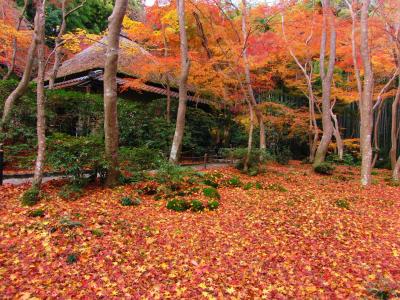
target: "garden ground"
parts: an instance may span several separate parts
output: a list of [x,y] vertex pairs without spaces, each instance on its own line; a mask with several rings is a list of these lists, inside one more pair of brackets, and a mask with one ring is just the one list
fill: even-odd
[[[333,176],[314,175],[310,166],[292,162],[289,166],[269,164],[265,174],[252,177],[241,174],[231,167],[207,172],[223,174],[220,182],[238,175],[243,184],[239,187],[222,184],[218,187],[221,198],[219,207],[216,211],[190,212],[177,212],[166,209],[166,200],[155,200],[153,195],[141,196],[143,202],[137,206],[122,206],[119,201],[123,196],[136,194],[138,185],[126,185],[107,190],[94,186],[87,188],[84,195],[75,201],[62,200],[57,194],[62,184],[59,180],[44,184],[44,197],[34,208],[22,207],[19,198],[29,185],[6,185],[0,188],[0,293],[3,298],[73,298],[192,299],[284,299],[288,298],[305,299],[337,299],[385,297],[399,293],[400,271],[400,187],[391,186],[385,179],[390,173],[382,170],[374,176],[374,184],[366,190],[359,187],[359,170],[354,167],[339,167]],[[199,194],[192,196],[205,201],[204,195]],[[247,182],[253,182],[253,187],[243,188]]]

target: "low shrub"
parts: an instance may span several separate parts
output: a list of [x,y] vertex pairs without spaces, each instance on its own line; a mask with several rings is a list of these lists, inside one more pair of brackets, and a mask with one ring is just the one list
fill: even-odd
[[42,209],[37,209],[30,211],[28,215],[31,217],[43,217],[45,215],[45,211]]
[[350,209],[350,205],[348,201],[345,199],[337,199],[335,203],[337,207],[347,209],[349,210]]
[[62,232],[66,232],[66,231],[74,229],[79,227],[83,227],[83,225],[82,223],[78,221],[72,220],[68,217],[65,217],[61,219],[59,223],[60,223],[60,228]]
[[237,176],[233,177],[227,180],[227,184],[234,187],[238,187],[242,186],[242,184],[241,180],[237,177],[235,177]]
[[218,183],[210,179],[205,179],[203,182],[203,184],[210,186],[214,188],[216,188],[220,185]]
[[107,168],[107,163],[105,158],[103,141],[100,137],[94,136],[84,136],[76,137],[58,133],[53,135],[48,139],[49,151],[47,157],[47,161],[55,170],[64,172],[71,177],[73,184],[84,185],[87,181],[87,176],[88,172],[95,174],[99,173],[105,175]]
[[33,186],[25,192],[22,196],[21,201],[22,205],[27,206],[33,206],[39,202],[40,198],[40,191],[38,187]]
[[233,148],[231,149],[224,149],[221,151],[221,155],[226,158],[237,161],[236,168],[242,171],[244,170],[245,161],[248,159],[247,164],[248,167],[247,174],[254,176],[262,172],[264,170],[259,165],[263,163],[268,160],[273,160],[272,155],[268,152],[264,150],[257,149],[253,149],[250,153],[249,157],[247,158],[248,154],[247,148]]
[[219,202],[216,200],[212,200],[208,202],[207,206],[209,210],[216,210],[219,206]]
[[141,204],[141,200],[137,198],[133,199],[132,199],[129,197],[124,197],[122,198],[121,198],[120,202],[122,206],[137,206]]
[[253,186],[254,185],[250,182],[248,183],[246,183],[243,187],[244,190],[250,190]]
[[291,158],[292,160],[292,152],[290,151],[289,147],[283,147],[276,152],[275,157],[276,162],[280,163],[278,164],[287,165],[289,162]]
[[58,194],[62,199],[72,201],[77,199],[83,195],[83,190],[79,185],[72,183],[70,184],[68,184],[64,185],[58,193]]
[[358,163],[354,157],[350,154],[349,153],[345,153],[344,152],[342,160],[337,154],[331,154],[327,156],[326,161],[332,163],[340,165],[344,165],[353,166],[357,165]]
[[261,183],[260,182],[256,182],[255,184],[255,188],[258,189],[263,189],[263,187]]
[[186,201],[187,200],[181,199],[173,199],[169,201],[168,202],[166,208],[174,211],[178,211],[180,212],[185,211],[191,208],[191,204]]
[[80,256],[76,253],[71,253],[67,255],[67,259],[66,260],[67,264],[73,264],[77,262],[79,257]]
[[215,188],[211,187],[208,187],[203,189],[203,195],[209,198],[218,199],[222,198],[221,197],[217,190]]
[[274,191],[285,192],[289,191],[285,188],[285,187],[280,184],[276,183],[272,183],[267,186],[267,189]]
[[121,147],[119,151],[119,159],[121,163],[122,168],[130,172],[136,172],[144,170],[151,170],[159,168],[162,163],[164,159],[162,154],[160,150],[144,147]]
[[205,208],[202,202],[198,200],[192,200],[190,204],[191,204],[191,210],[195,212],[199,212],[204,210]]
[[399,187],[400,185],[400,181],[396,181],[392,179],[391,179],[388,181],[388,185],[394,187]]
[[159,169],[157,173],[154,178],[158,183],[167,185],[173,190],[177,190],[183,187],[188,184],[191,185],[198,181],[196,179],[202,175],[191,168],[177,166],[170,163],[163,163]]
[[102,230],[100,229],[92,229],[91,232],[94,236],[99,237],[103,236],[104,234]]
[[332,175],[335,169],[335,166],[332,164],[328,162],[323,162],[314,167],[314,171],[319,174],[328,175]]

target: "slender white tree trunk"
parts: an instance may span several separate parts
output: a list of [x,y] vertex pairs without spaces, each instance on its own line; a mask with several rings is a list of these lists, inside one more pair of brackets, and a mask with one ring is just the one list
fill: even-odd
[[253,139],[254,125],[254,110],[251,102],[247,100],[247,102],[249,109],[250,122],[249,126],[248,141],[247,154],[245,158],[243,167],[243,171],[247,172],[249,166],[248,166],[252,150]]
[[257,103],[255,98],[253,89],[251,84],[250,67],[247,52],[247,43],[248,37],[247,26],[246,21],[247,23],[247,4],[246,0],[242,0],[242,6],[243,4],[242,13],[242,33],[244,42],[243,47],[243,58],[245,73],[245,80],[249,98],[255,111],[256,116],[259,124],[260,132],[260,149],[265,151],[266,147],[266,143],[265,126],[263,118],[263,114],[261,110],[257,107]]
[[391,123],[391,142],[390,157],[392,169],[394,170],[396,165],[397,152],[398,136],[398,115],[397,117],[400,100],[400,77],[399,75],[398,82],[399,80],[398,85],[396,93],[395,99],[392,104]]
[[361,182],[362,186],[368,186],[371,182],[372,156],[372,147],[371,143],[373,118],[372,101],[373,94],[374,78],[371,61],[369,43],[368,39],[369,33],[368,24],[370,0],[363,0],[362,3],[360,25],[361,36],[360,37],[360,49],[364,72],[364,80],[362,90],[360,108],[360,145],[362,158],[361,169]]
[[46,139],[45,132],[46,128],[45,113],[45,92],[44,87],[45,65],[45,14],[44,12],[45,0],[41,0],[37,2],[37,11],[38,21],[35,27],[37,26],[36,35],[38,40],[37,45],[38,70],[37,87],[37,131],[38,147],[32,186],[39,189],[41,185],[43,176],[45,159],[46,143]]
[[117,82],[116,78],[118,69],[119,47],[120,33],[123,19],[126,11],[128,0],[116,0],[112,14],[109,18],[108,33],[108,41],[104,73],[104,121],[105,143],[105,151],[108,164],[108,171],[105,184],[108,186],[114,186],[117,182],[119,173],[118,166],[118,156],[119,136],[117,107]]
[[[336,56],[336,33],[334,17],[330,5],[329,0],[322,0],[323,12],[323,17],[322,32],[320,52],[320,74],[322,82],[322,122],[323,134],[315,155],[314,166],[316,166],[325,160],[325,157],[334,132],[334,128],[332,120],[331,94],[331,90]],[[330,34],[330,52],[327,70],[325,72],[325,60],[327,36],[327,21],[329,22]],[[341,135],[337,130],[334,134]]]
[[184,134],[185,122],[187,103],[187,84],[190,66],[190,63],[188,55],[188,45],[185,24],[185,0],[177,0],[177,8],[179,20],[180,38],[181,66],[181,73],[179,83],[179,102],[176,123],[175,133],[173,139],[169,160],[172,163],[177,164],[179,160],[182,146],[183,134]]
[[393,180],[397,182],[400,180],[399,175],[400,177],[400,157],[399,157],[395,165],[394,164],[393,173]]

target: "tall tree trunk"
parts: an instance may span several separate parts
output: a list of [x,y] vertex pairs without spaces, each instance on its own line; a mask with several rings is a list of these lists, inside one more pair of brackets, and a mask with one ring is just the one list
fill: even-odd
[[11,112],[12,107],[15,101],[21,97],[25,92],[29,84],[32,72],[36,54],[37,46],[39,42],[37,26],[38,26],[39,18],[38,13],[36,12],[34,24],[35,29],[33,34],[32,41],[29,48],[26,60],[26,63],[22,78],[15,89],[7,98],[4,105],[3,114],[0,125],[0,129],[2,130],[7,122]]
[[49,82],[49,89],[53,89],[54,88],[54,84],[57,77],[58,70],[61,65],[62,57],[63,53],[61,47],[63,43],[63,35],[65,34],[67,26],[67,20],[68,16],[80,8],[85,4],[86,0],[85,0],[79,5],[69,11],[67,11],[67,0],[62,0],[61,5],[63,6],[61,7],[62,17],[60,29],[55,41],[54,54],[54,62],[52,70],[50,75]]
[[379,103],[378,110],[374,121],[373,130],[373,141],[374,145],[373,154],[372,164],[371,168],[374,168],[379,157],[380,152],[379,141],[379,127],[382,114],[382,110],[384,102],[383,101]]
[[105,143],[105,151],[108,164],[108,171],[105,184],[108,186],[114,186],[117,182],[119,173],[118,166],[118,156],[119,134],[117,108],[117,83],[116,79],[118,68],[119,44],[122,22],[126,11],[128,0],[116,0],[112,14],[109,18],[108,33],[108,41],[104,73],[104,121]]
[[400,180],[399,176],[400,178],[400,157],[399,157],[396,164],[394,165],[393,172],[393,181],[398,182]]
[[[11,64],[8,69],[8,71],[3,78],[3,80],[8,80],[14,71],[17,53],[18,50],[17,39],[15,36],[13,39],[13,51],[12,55]],[[28,5],[28,0],[24,0],[24,5],[20,15],[18,21],[16,28],[17,32],[19,31]]]
[[368,24],[370,0],[363,0],[362,3],[360,25],[361,36],[360,39],[360,50],[364,72],[364,80],[362,90],[360,108],[360,145],[362,158],[361,167],[361,182],[362,186],[368,186],[371,182],[372,156],[372,148],[371,141],[373,118],[372,102],[374,81],[374,77],[371,63],[370,50],[368,42]]
[[249,162],[252,150],[253,139],[254,125],[254,110],[251,102],[247,100],[247,102],[249,109],[249,114],[250,118],[248,142],[247,150],[247,154],[244,160],[243,171],[246,172],[248,171],[249,166]]
[[251,84],[250,67],[247,54],[247,43],[248,39],[247,24],[246,25],[247,19],[247,4],[246,0],[242,0],[242,6],[243,4],[242,13],[242,32],[244,44],[243,45],[243,58],[245,73],[245,78],[246,86],[248,91],[249,99],[255,111],[256,116],[259,124],[260,132],[260,150],[266,150],[266,143],[265,126],[263,118],[263,114],[261,110],[258,106],[255,98],[253,89]]
[[[330,96],[331,98],[331,89],[336,56],[336,34],[334,17],[330,5],[329,0],[322,0],[323,10],[323,17],[322,32],[320,52],[320,74],[322,81],[322,122],[323,134],[319,145],[316,152],[314,163],[313,162],[314,167],[324,161],[334,130],[331,115],[332,110]],[[328,66],[325,73],[325,60],[327,36],[327,19],[329,23],[330,33],[330,52]]]
[[392,169],[395,170],[397,155],[398,133],[398,111],[400,99],[400,77],[399,75],[398,82],[399,80],[395,98],[392,105],[391,122],[391,142],[390,157]]
[[190,63],[188,55],[188,45],[185,24],[185,0],[177,0],[177,9],[179,18],[180,40],[181,62],[181,73],[179,83],[179,102],[176,123],[175,133],[173,139],[169,160],[172,163],[177,164],[179,160],[182,146],[182,143],[185,125],[185,120],[187,104],[187,85],[188,77],[189,73]]
[[333,134],[334,134],[337,146],[338,155],[340,160],[343,160],[344,150],[344,145],[343,140],[340,133],[339,123],[338,122],[337,117],[333,112],[331,108],[331,116],[333,120]]
[[45,115],[45,94],[44,87],[45,65],[45,14],[44,12],[45,0],[37,1],[37,12],[38,22],[35,24],[36,36],[38,40],[37,45],[38,70],[37,87],[37,130],[38,148],[33,181],[31,186],[40,189],[42,181],[44,168],[46,145],[46,139],[45,132],[46,128]]

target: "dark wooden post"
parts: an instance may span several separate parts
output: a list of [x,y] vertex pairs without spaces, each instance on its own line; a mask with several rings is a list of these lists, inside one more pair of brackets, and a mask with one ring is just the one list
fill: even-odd
[[0,144],[0,185],[4,184],[3,183],[3,173],[4,157],[3,144]]
[[207,155],[208,157],[207,153],[205,153],[204,158],[204,167],[206,170],[207,166]]

